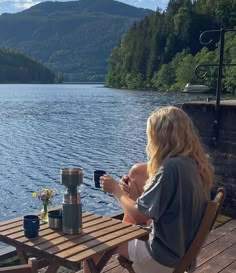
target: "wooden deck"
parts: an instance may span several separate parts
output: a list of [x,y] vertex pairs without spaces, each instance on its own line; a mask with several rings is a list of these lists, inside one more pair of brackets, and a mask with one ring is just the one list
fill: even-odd
[[[202,250],[201,251],[197,260],[197,270],[193,273],[236,273],[236,220],[231,219],[225,223],[217,222],[215,228],[211,232]],[[120,266],[115,256],[105,268],[104,267],[103,273],[127,273],[128,271]],[[222,220],[225,222],[225,219]]]
[[213,230],[210,234],[202,250],[201,251],[197,260],[197,268],[196,273],[236,273],[236,220],[230,220],[230,221]]

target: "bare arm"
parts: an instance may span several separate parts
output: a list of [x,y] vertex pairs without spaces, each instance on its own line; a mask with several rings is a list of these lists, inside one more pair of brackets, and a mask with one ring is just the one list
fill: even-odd
[[100,184],[104,191],[108,192],[113,194],[122,207],[123,211],[129,215],[138,223],[142,223],[146,222],[149,218],[136,207],[136,202],[130,198],[124,193],[119,185],[112,177],[108,175],[103,175],[105,176],[102,176]]

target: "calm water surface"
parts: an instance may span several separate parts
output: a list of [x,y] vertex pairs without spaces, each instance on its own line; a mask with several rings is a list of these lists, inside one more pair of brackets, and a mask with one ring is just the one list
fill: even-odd
[[38,200],[31,197],[31,193],[43,187],[51,187],[57,189],[57,195],[53,200],[54,205],[61,204],[65,188],[60,183],[59,171],[61,167],[80,166],[84,169],[84,183],[80,188],[83,207],[101,214],[112,212],[120,209],[113,197],[93,187],[92,174],[95,169],[104,169],[116,179],[128,171],[133,163],[146,160],[145,150],[146,138],[145,131],[147,117],[156,107],[199,99],[199,97],[185,94],[163,93],[148,91],[136,91],[109,89],[105,88],[101,85],[0,85],[0,203],[0,221],[18,215],[22,215],[42,208]]

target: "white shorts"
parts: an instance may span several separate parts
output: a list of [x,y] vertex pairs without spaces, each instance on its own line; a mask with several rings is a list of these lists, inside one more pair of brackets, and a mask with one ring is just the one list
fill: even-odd
[[145,241],[144,241],[136,239],[128,242],[128,249],[129,259],[133,262],[132,266],[135,272],[138,273],[173,273],[174,268],[165,267],[152,258],[147,249]]

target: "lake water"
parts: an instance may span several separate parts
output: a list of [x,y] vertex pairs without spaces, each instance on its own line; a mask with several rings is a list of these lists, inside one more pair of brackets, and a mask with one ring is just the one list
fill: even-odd
[[121,209],[113,197],[94,188],[92,178],[93,170],[98,169],[104,169],[118,180],[120,176],[127,172],[133,163],[146,160],[145,150],[146,138],[146,121],[151,111],[160,106],[184,102],[201,98],[206,100],[206,95],[196,96],[186,94],[162,93],[147,91],[136,91],[109,89],[105,88],[101,85],[86,85],[63,84],[59,85],[0,85],[0,204],[0,220],[6,219],[18,215],[22,215],[42,208],[39,200],[32,198],[31,193],[44,187],[49,187],[57,189],[57,193],[52,202],[56,205],[61,203],[65,189],[60,183],[59,168],[71,166],[81,166],[84,171],[84,183],[80,188],[82,202],[84,209],[91,210],[101,214],[112,212]]

